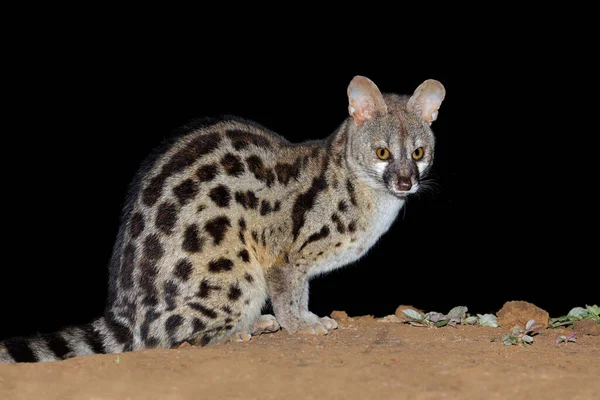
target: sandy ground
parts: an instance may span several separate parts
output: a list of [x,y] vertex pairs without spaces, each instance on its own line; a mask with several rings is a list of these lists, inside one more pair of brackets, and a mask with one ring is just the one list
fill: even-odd
[[257,337],[246,343],[226,343],[207,348],[187,347],[170,350],[153,350],[122,354],[81,357],[54,363],[22,364],[0,364],[0,399],[295,399],[529,399],[600,399],[600,336],[581,335],[576,343],[556,345],[555,339],[568,330],[545,330],[530,347],[505,346],[500,342],[491,342],[492,336],[502,336],[508,329],[466,326],[437,328],[421,328],[395,322],[386,323],[367,316],[340,321],[340,328],[326,336],[316,337],[292,336],[283,331]]

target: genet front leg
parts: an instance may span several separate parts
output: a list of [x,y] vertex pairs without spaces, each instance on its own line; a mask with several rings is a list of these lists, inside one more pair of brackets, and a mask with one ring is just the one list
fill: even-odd
[[337,323],[333,320],[329,318],[320,318],[308,310],[308,278],[305,269],[300,266],[296,266],[289,264],[274,266],[267,274],[267,282],[269,294],[271,299],[275,316],[280,325],[290,333],[311,334],[327,334],[329,330],[337,328]]

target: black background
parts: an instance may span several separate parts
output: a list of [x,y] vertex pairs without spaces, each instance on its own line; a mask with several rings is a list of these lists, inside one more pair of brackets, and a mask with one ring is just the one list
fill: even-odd
[[117,30],[110,19],[85,30],[86,20],[72,28],[54,24],[25,38],[25,31],[13,32],[4,51],[2,130],[3,263],[0,278],[0,338],[55,330],[62,326],[86,322],[102,313],[106,294],[107,268],[127,188],[142,159],[175,129],[193,118],[234,114],[260,123],[294,141],[327,137],[347,116],[346,86],[357,73],[371,78],[383,92],[411,93],[425,78],[436,78],[444,84],[448,93],[433,128],[437,138],[435,170],[439,191],[410,199],[391,229],[363,260],[314,280],[311,285],[311,309],[323,316],[338,308],[352,315],[388,315],[401,303],[444,312],[457,305],[467,305],[472,312],[495,312],[508,300],[528,300],[558,317],[573,307],[598,302],[597,277],[596,147],[598,86],[591,56],[565,45],[551,30],[525,32],[516,39],[488,37],[477,43],[477,31],[457,38],[398,30],[361,41],[346,30],[339,35],[284,37],[274,28],[255,34],[252,23],[228,36],[227,24],[201,29],[194,26],[181,36],[170,37],[165,26]]

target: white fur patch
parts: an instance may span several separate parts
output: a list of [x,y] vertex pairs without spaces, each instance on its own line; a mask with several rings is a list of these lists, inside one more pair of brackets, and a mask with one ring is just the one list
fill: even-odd
[[417,167],[418,169],[420,174],[422,174],[424,170],[428,167],[428,164],[424,162],[419,162],[417,163]]
[[341,267],[356,261],[364,255],[390,227],[396,218],[400,210],[404,204],[404,200],[396,198],[390,195],[381,200],[379,204],[375,205],[369,224],[365,232],[357,235],[357,240],[353,243],[349,243],[342,247],[338,253],[328,258],[315,263],[311,269],[310,276],[315,276]]
[[10,355],[4,346],[0,345],[0,362],[3,363],[10,363],[14,362],[14,360]]
[[89,345],[85,342],[84,337],[84,332],[77,328],[68,328],[62,332],[62,336],[67,342],[70,349],[78,356],[83,355],[91,355],[95,354]]
[[386,162],[378,162],[374,164],[374,169],[378,172],[380,176],[383,176],[385,169],[388,165],[388,163]]

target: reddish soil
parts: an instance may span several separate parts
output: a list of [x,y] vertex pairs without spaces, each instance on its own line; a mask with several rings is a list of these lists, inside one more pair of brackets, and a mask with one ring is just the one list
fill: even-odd
[[500,337],[510,329],[467,326],[437,328],[421,328],[395,322],[385,322],[368,317],[340,320],[340,329],[320,337],[292,336],[283,331],[253,338],[250,342],[221,344],[206,348],[186,347],[170,350],[150,350],[124,354],[81,357],[54,363],[22,364],[0,364],[0,399],[255,399],[321,399],[326,398],[363,399],[598,399],[600,389],[600,336],[579,335],[576,343],[555,345],[555,339],[571,330],[545,330],[530,347],[510,346],[490,341],[493,336]]

